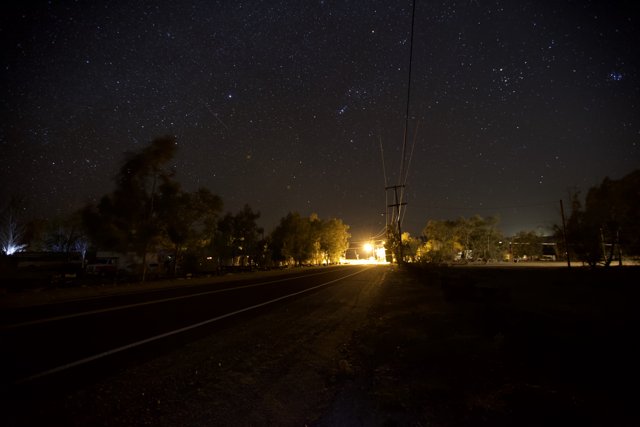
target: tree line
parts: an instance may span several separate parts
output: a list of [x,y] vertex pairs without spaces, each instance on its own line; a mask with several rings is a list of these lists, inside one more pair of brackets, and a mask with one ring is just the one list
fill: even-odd
[[499,220],[495,217],[487,217],[476,216],[469,218],[459,218],[455,220],[429,220],[423,230],[423,244],[418,246],[416,250],[417,256],[421,261],[439,263],[460,260],[480,259],[485,260],[502,259],[499,246],[502,242],[503,237],[497,227]]
[[[293,211],[282,218],[274,230],[266,235],[258,223],[261,214],[246,204],[239,212],[222,214],[223,200],[204,187],[190,193],[184,190],[176,179],[176,169],[170,165],[177,148],[175,137],[159,137],[138,152],[129,153],[117,173],[115,189],[66,218],[51,220],[34,220],[26,224],[21,221],[22,200],[16,196],[6,205],[0,216],[0,249],[4,255],[23,250],[86,254],[89,249],[119,252],[133,252],[139,255],[143,279],[147,268],[146,255],[161,250],[169,254],[166,274],[176,275],[179,268],[197,270],[199,257],[206,256],[216,265],[240,265],[250,267],[268,267],[278,265],[336,263],[349,247],[349,226],[335,218],[324,220],[315,215],[306,218]],[[618,180],[604,179],[600,185],[589,189],[583,203],[578,191],[572,194],[569,215],[564,225],[556,225],[553,236],[543,236],[531,231],[523,231],[508,237],[499,232],[499,218],[475,216],[450,220],[429,220],[418,239],[405,233],[399,238],[389,229],[386,253],[395,255],[396,260],[435,263],[537,259],[545,257],[545,245],[553,245],[558,259],[570,258],[592,266],[600,264],[608,266],[617,258],[640,256],[640,169]]]
[[621,262],[623,257],[633,258],[640,255],[640,169],[618,180],[604,179],[600,185],[589,189],[583,203],[579,192],[572,192],[570,212],[565,224],[556,224],[551,235],[543,236],[532,231],[521,231],[513,236],[504,236],[498,228],[498,218],[476,216],[451,220],[429,220],[419,238],[413,238],[406,233],[401,238],[406,260],[430,263],[444,263],[474,261],[483,261],[557,259],[578,261],[592,267],[599,265],[609,266],[615,259]]
[[170,164],[176,153],[177,145],[174,137],[166,136],[155,139],[141,150],[127,155],[116,176],[115,189],[66,218],[52,221],[35,220],[25,225],[18,220],[20,201],[15,199],[5,208],[0,234],[3,254],[10,254],[20,250],[86,253],[89,249],[122,253],[135,252],[140,260],[140,276],[144,280],[148,266],[147,255],[161,250],[167,254],[166,274],[173,275],[186,268],[197,269],[198,258],[205,256],[215,260],[216,265],[240,265],[248,267],[270,267],[275,265],[337,263],[348,247],[349,226],[335,218],[324,220],[315,215],[304,217],[297,213],[290,213],[282,219],[273,232],[267,235],[257,222],[261,214],[246,204],[239,212],[223,214],[223,200],[205,187],[189,193],[184,190],[176,178],[176,170]]
[[[499,220],[496,216],[483,217],[477,215],[467,218],[462,217],[454,220],[429,220],[420,237],[416,239],[406,234],[401,239],[411,260],[427,263],[478,262],[518,261],[523,260],[538,260],[547,258],[551,256],[555,259],[557,255],[555,236],[544,236],[532,231],[521,231],[512,236],[505,236],[498,228]],[[549,250],[545,250],[545,246],[555,246]]]

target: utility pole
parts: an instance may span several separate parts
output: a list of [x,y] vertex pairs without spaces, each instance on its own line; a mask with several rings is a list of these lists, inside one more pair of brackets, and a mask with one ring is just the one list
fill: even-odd
[[564,201],[560,200],[560,206],[562,221],[562,225],[563,237],[568,268],[571,268],[571,265],[569,249],[567,240],[566,229],[566,224],[564,210],[563,206],[563,202]]
[[401,220],[400,215],[401,211],[401,207],[408,204],[405,202],[400,202],[398,194],[398,189],[406,187],[404,185],[396,185],[392,186],[385,187],[385,190],[393,189],[395,197],[395,203],[387,206],[396,208],[396,228],[395,226],[396,237],[399,247],[397,257],[398,255],[398,263],[401,263],[403,259],[402,236],[401,225]]

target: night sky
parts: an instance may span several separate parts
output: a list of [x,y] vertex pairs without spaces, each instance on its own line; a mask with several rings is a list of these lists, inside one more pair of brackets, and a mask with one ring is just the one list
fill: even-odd
[[[3,3],[0,32],[2,50],[0,106],[1,200],[4,204],[12,194],[26,195],[29,205],[25,215],[51,217],[74,210],[114,189],[114,177],[127,151],[137,151],[156,136],[175,134],[180,149],[174,163],[186,191],[205,186],[223,198],[226,211],[237,211],[246,203],[263,214],[260,223],[269,232],[288,211],[342,218],[351,227],[354,241],[378,233],[385,226],[385,206],[394,200],[384,186],[399,184],[407,92],[412,2],[403,0],[323,1],[170,1],[66,1]],[[475,215],[500,215],[502,231],[543,230],[560,221],[558,200],[567,200],[571,189],[587,190],[607,176],[616,179],[640,167],[640,13],[636,1],[500,1],[468,0],[456,2],[416,0],[410,115],[405,165],[409,164],[403,229],[418,236],[428,219],[447,219]]]

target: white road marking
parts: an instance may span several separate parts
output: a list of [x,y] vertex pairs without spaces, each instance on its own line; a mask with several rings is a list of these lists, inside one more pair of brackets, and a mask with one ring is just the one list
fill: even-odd
[[191,294],[136,303],[117,306],[81,312],[57,316],[18,323],[5,325],[0,326],[0,330],[5,330],[32,325],[78,317],[120,310],[142,306],[155,304],[212,294],[255,287],[307,277],[331,273],[326,271],[299,276],[289,277],[282,279],[256,283],[248,285],[238,286]]
[[20,384],[24,383],[88,363],[120,352],[171,336],[179,334],[232,316],[258,308],[301,294],[326,286],[361,273],[369,269],[367,268],[342,277],[296,292],[289,294],[261,303],[257,304],[225,314],[181,328],[138,341],[91,356],[44,371],[19,380],[15,384]]

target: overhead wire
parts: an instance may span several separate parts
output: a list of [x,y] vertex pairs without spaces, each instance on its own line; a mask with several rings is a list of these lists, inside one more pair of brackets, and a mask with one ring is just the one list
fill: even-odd
[[474,207],[468,206],[441,206],[430,204],[429,207],[438,210],[472,210],[476,211],[480,210],[484,211],[489,210],[525,208],[532,207],[548,206],[557,205],[558,201],[554,200],[552,201],[544,201],[528,203],[510,205],[492,206]]
[[[408,72],[407,93],[405,115],[405,123],[403,137],[403,144],[401,156],[401,161],[399,178],[401,183],[405,174],[405,162],[407,146],[409,119],[411,95],[412,69],[413,59],[413,48],[414,36],[415,18],[416,0],[412,0],[412,14],[410,34],[409,59]],[[397,209],[398,216],[397,220],[400,220],[401,212],[405,211],[402,208],[404,190],[401,192],[400,200],[396,202],[399,203],[398,210]]]
[[[409,160],[405,172],[406,146],[408,129],[410,106],[411,87],[412,77],[413,49],[415,18],[416,1],[413,1],[411,32],[409,64],[409,76],[407,90],[407,100],[405,116],[405,127],[403,141],[403,149],[401,161],[401,171],[400,178],[402,186],[400,197],[401,208],[405,197],[405,192],[408,181],[409,173],[409,169],[411,162],[417,139],[418,124],[416,124],[416,129],[414,133],[414,139]],[[451,67],[451,63],[456,56],[459,48],[459,44],[454,44],[454,47],[448,56],[448,60],[443,68],[441,73],[437,74],[433,80],[435,84],[433,86],[434,96],[438,94],[437,90],[442,84],[448,74],[447,70]],[[460,22],[465,19],[460,13],[455,16],[460,19],[456,23],[455,28],[465,28],[464,22]],[[402,210],[402,215],[400,219],[401,226],[406,214],[406,208]],[[462,35],[462,30],[459,30],[458,36]]]
[[[412,160],[416,144],[417,137],[419,125],[417,121],[415,130],[411,149],[408,162],[407,163],[406,173],[404,179],[402,183],[400,200],[404,200],[404,194],[408,180],[410,168],[411,168]],[[400,219],[400,224],[402,225],[404,218],[406,214],[406,208],[402,212],[402,216]]]
[[[388,182],[385,163],[383,146],[381,133],[379,128],[379,143],[381,155],[382,167],[383,169],[384,185],[386,189]],[[385,205],[384,209],[385,221],[385,230],[388,226],[388,195],[385,190]]]

